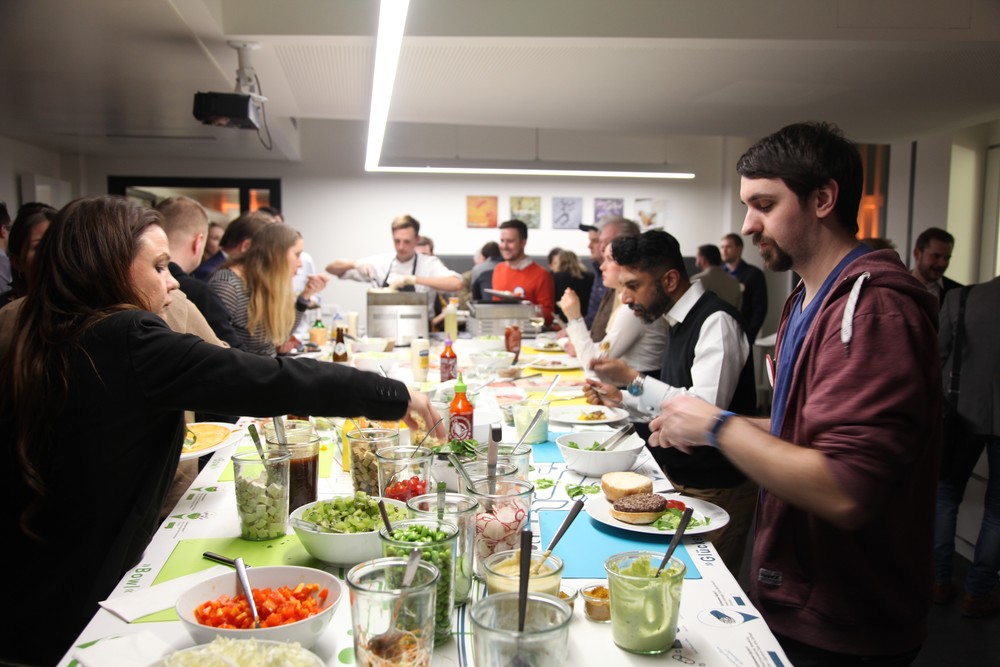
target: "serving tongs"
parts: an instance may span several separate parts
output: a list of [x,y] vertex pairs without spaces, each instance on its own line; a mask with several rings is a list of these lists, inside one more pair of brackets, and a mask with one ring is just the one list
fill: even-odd
[[629,423],[616,432],[596,448],[596,451],[611,451],[617,447],[630,437],[635,431],[635,424]]

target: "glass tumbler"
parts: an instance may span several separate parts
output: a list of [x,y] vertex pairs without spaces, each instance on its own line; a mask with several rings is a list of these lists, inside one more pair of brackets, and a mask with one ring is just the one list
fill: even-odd
[[504,479],[496,480],[494,490],[489,489],[489,480],[476,480],[466,493],[478,501],[480,506],[476,518],[474,543],[476,572],[479,577],[484,577],[483,560],[494,553],[519,548],[520,533],[528,523],[534,488],[534,484],[514,479]]
[[350,431],[346,435],[349,453],[351,479],[353,483],[355,492],[361,491],[371,496],[379,496],[378,466],[375,453],[378,449],[398,446],[399,430],[366,428]]
[[[531,447],[522,443],[521,445],[499,443],[497,446],[498,458],[498,463],[505,463],[513,465],[517,468],[516,478],[527,482],[530,469],[530,463]],[[488,453],[488,445],[476,448],[477,458],[485,461]]]
[[[463,463],[463,467],[473,481],[488,479],[488,474],[486,459],[476,459],[478,460]],[[498,456],[498,462],[496,467],[495,476],[496,479],[517,479],[517,468],[513,465],[509,463],[500,462]],[[457,483],[459,493],[468,494],[468,486],[463,476],[458,475]]]
[[572,617],[572,612],[567,604],[557,597],[542,593],[529,592],[527,601],[524,631],[518,632],[518,592],[513,592],[491,594],[477,601],[473,606],[470,614],[473,626],[473,656],[475,666],[504,667],[511,665],[520,665],[536,667],[565,667],[568,650],[569,621]]
[[242,539],[250,540],[267,540],[285,536],[289,512],[289,467],[291,455],[278,449],[267,448],[262,459],[257,452],[239,453],[232,456],[236,498]]
[[[286,441],[285,448],[291,456],[290,466],[289,495],[289,513],[303,505],[317,500],[318,494],[320,436],[313,431],[297,430],[286,432]],[[281,449],[281,445],[271,439],[269,434],[267,441],[268,448]]]
[[468,495],[456,493],[445,493],[444,502],[440,515],[437,505],[437,494],[432,493],[414,497],[407,501],[407,507],[412,518],[427,519],[443,519],[458,526],[459,533],[456,545],[454,599],[455,607],[468,601],[472,585],[475,524],[476,515],[479,505],[477,501]]
[[403,589],[401,585],[407,562],[405,558],[380,558],[361,563],[348,571],[346,579],[349,591],[356,665],[401,664],[430,667],[433,650],[436,592],[440,572],[431,564],[420,560],[411,586]]
[[379,533],[383,557],[407,557],[415,547],[421,554],[421,560],[433,564],[440,574],[437,584],[434,631],[435,643],[442,643],[451,638],[452,628],[452,612],[454,608],[455,558],[459,530],[455,524],[435,519],[410,519],[394,522],[392,535],[383,527]]
[[[495,553],[484,560],[484,567],[487,590],[490,595],[501,592],[515,592],[519,591],[520,569],[520,549]],[[529,578],[528,591],[548,594],[559,597],[564,565],[562,560],[553,554],[543,559],[543,552],[533,551],[529,554],[532,569],[537,568],[537,573],[531,572]]]
[[671,648],[676,637],[680,599],[686,567],[682,561],[673,556],[658,578],[654,576],[665,554],[646,551],[633,551],[613,555],[605,561],[610,595],[611,623],[613,641],[620,649],[639,654],[660,654]]
[[[529,399],[514,404],[511,409],[517,437],[519,441],[524,435],[523,444],[536,444],[543,443],[548,441],[550,406],[549,401]],[[540,408],[542,411],[542,415],[525,437],[525,433]]]
[[410,498],[427,493],[433,459],[430,449],[422,447],[402,446],[379,448],[375,453],[377,465],[379,493],[378,495],[405,503]]

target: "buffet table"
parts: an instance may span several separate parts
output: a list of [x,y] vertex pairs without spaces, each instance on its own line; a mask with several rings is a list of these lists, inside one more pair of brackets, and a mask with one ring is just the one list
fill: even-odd
[[[613,664],[636,665],[669,659],[683,664],[705,666],[777,666],[789,664],[777,641],[706,538],[696,535],[687,537],[676,554],[686,562],[688,570],[683,589],[677,639],[674,648],[664,656],[646,657],[623,652],[613,644],[610,625],[593,622],[584,617],[583,600],[575,601],[567,664],[579,667]],[[249,565],[305,565],[325,569],[343,579],[346,569],[326,565],[310,557],[291,530],[285,538],[261,542],[240,540],[230,457],[235,451],[254,448],[247,437],[216,451],[153,538],[140,563],[124,576],[110,598],[129,596],[166,581],[218,566],[201,556],[207,550],[234,558],[241,555]],[[647,535],[609,528],[582,512],[554,552],[565,562],[563,585],[578,588],[604,581],[603,562],[608,555],[635,549],[665,550],[671,536]],[[533,446],[531,479],[545,478],[554,484],[535,491],[531,526],[537,544],[547,545],[571,504],[566,486],[599,484],[599,479],[585,478],[567,469],[555,444],[550,442]],[[170,650],[188,647],[194,643],[176,616],[171,602],[169,606],[128,623],[102,607],[78,639],[76,647],[133,633],[150,632]],[[350,606],[346,588],[329,627],[313,650],[329,666],[354,664]],[[321,455],[319,498],[354,492],[349,475],[342,470],[340,445],[326,432]],[[465,607],[459,607],[454,616],[453,640],[435,648],[434,665],[472,665],[471,625]],[[671,487],[649,454],[644,451],[635,470],[652,478],[657,492]],[[79,665],[73,654],[87,655],[74,647],[59,665]],[[484,586],[476,584],[473,598],[485,595]]]

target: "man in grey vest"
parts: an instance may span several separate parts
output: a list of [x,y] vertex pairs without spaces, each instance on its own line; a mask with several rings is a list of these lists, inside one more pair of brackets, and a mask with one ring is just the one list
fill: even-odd
[[[622,300],[637,316],[651,323],[662,317],[670,331],[659,380],[642,375],[619,359],[596,359],[591,366],[602,382],[590,380],[584,390],[592,404],[624,405],[635,413],[647,415],[649,420],[656,416],[663,399],[686,394],[697,396],[726,409],[752,414],[756,400],[752,361],[748,339],[739,322],[739,312],[698,283],[690,283],[678,242],[667,232],[653,230],[634,237],[618,237],[612,244],[612,257],[621,266]],[[706,448],[690,456],[667,448],[651,447],[651,452],[673,484],[680,492],[722,506],[730,515],[730,523],[710,536],[722,559],[734,574],[738,573],[756,501],[757,487],[718,452]],[[624,394],[618,387],[627,387]]]

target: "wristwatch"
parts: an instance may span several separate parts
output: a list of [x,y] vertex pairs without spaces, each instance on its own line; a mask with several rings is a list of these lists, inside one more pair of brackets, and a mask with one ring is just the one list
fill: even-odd
[[715,416],[713,425],[707,433],[707,444],[715,449],[719,449],[720,445],[718,441],[718,437],[721,430],[730,418],[736,416],[733,412],[724,410]]
[[629,394],[635,397],[641,396],[643,393],[644,382],[647,377],[640,373],[636,377],[631,380],[627,386],[627,390]]

